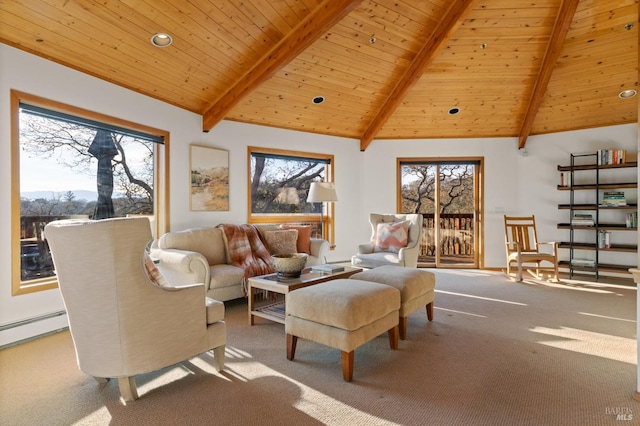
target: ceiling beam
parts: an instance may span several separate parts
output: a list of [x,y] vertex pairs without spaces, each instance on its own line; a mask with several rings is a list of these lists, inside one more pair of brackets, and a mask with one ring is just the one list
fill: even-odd
[[420,49],[410,65],[405,71],[403,75],[389,94],[386,100],[361,137],[360,150],[364,151],[400,104],[410,89],[422,76],[424,72],[457,29],[466,15],[471,9],[475,0],[459,0],[451,3],[449,8],[424,45]]
[[272,48],[213,104],[203,115],[203,131],[209,131],[227,115],[231,109],[237,105],[240,101],[272,76],[308,47],[362,2],[362,0],[326,0],[315,9],[290,32]]
[[536,81],[534,86],[525,117],[524,117],[518,139],[518,149],[524,148],[537,114],[539,108],[558,59],[579,2],[579,0],[563,0],[559,10],[549,43]]

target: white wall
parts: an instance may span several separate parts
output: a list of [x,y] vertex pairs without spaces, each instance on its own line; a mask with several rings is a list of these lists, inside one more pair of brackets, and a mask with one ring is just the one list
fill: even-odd
[[[567,202],[567,194],[555,190],[558,180],[557,164],[568,164],[570,152],[594,150],[601,147],[616,146],[636,152],[636,127],[632,125],[532,137],[527,144],[528,157],[519,156],[515,139],[374,141],[364,153],[359,151],[359,141],[223,121],[208,133],[203,133],[200,116],[99,80],[7,46],[0,44],[0,239],[3,243],[0,253],[0,326],[62,310],[64,306],[57,290],[11,297],[11,258],[9,250],[11,214],[10,205],[11,164],[10,155],[9,90],[13,89],[165,130],[170,132],[170,229],[177,230],[198,226],[247,222],[247,145],[333,154],[335,158],[335,179],[339,200],[336,204],[336,248],[329,256],[329,261],[348,260],[358,244],[368,240],[370,233],[367,217],[370,211],[394,212],[396,207],[396,157],[481,156],[485,158],[485,267],[504,267],[502,212],[523,214],[536,213],[540,222],[540,238],[551,240],[559,236],[554,223],[567,219],[557,209],[557,203]],[[192,143],[230,150],[230,210],[226,212],[190,212],[188,203],[189,147]],[[0,333],[0,345],[65,326],[65,316]]]

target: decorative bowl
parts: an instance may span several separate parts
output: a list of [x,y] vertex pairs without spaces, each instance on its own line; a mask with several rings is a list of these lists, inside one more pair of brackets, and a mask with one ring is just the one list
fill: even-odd
[[279,278],[295,278],[300,277],[301,273],[305,266],[307,261],[307,254],[303,253],[294,253],[290,254],[271,255],[271,259],[278,277]]

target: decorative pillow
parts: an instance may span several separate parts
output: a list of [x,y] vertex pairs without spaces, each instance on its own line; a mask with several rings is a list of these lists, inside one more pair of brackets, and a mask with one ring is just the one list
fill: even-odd
[[297,244],[297,252],[302,253],[311,254],[310,243],[311,235],[312,231],[312,227],[308,225],[287,225],[286,224],[279,226],[283,229],[294,229],[298,231]]
[[408,243],[408,235],[409,221],[402,221],[404,222],[388,223],[381,223],[377,224],[376,240],[375,241],[374,252],[391,252],[398,253],[400,249],[406,247]]
[[297,253],[297,244],[298,232],[295,228],[289,230],[284,230],[268,231],[264,233],[266,246],[270,254],[275,255],[288,254]]
[[170,284],[162,274],[148,254],[145,251],[144,256],[144,266],[146,274],[150,281],[156,285],[169,288]]

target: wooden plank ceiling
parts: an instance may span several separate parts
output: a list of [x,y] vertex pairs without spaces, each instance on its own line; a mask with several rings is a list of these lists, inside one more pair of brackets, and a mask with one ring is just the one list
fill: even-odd
[[[517,137],[522,148],[530,135],[637,122],[638,98],[622,99],[617,96],[624,89],[638,89],[638,0],[220,0],[23,0],[0,2],[0,42],[37,55],[203,116],[203,131],[208,131],[223,119],[357,139],[363,151],[374,139]],[[152,47],[149,38],[160,31],[172,35],[173,45],[163,48]],[[318,96],[325,97],[322,104],[312,102]]]

